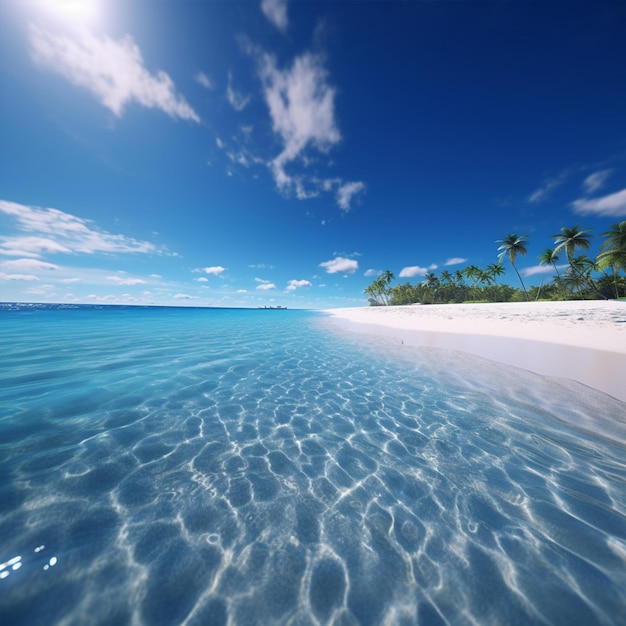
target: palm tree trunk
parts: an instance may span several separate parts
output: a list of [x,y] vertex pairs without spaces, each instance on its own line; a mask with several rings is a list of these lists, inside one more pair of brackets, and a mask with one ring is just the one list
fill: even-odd
[[586,276],[580,272],[578,270],[572,262],[572,259],[568,256],[568,260],[570,265],[570,269],[574,270],[574,272],[578,275],[581,280],[589,285],[592,289],[601,299],[608,300],[606,296],[600,292],[590,275]]
[[529,301],[529,296],[522,279],[521,276],[518,271],[513,262],[512,261],[512,265],[519,279],[524,291],[526,299],[526,301]]

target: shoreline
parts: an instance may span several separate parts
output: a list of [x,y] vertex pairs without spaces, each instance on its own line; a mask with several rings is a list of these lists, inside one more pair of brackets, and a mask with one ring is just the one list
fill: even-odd
[[344,308],[324,310],[331,319],[351,331],[390,337],[410,346],[426,346],[464,352],[523,369],[542,375],[576,380],[626,403],[626,303],[618,301],[567,301],[561,302],[451,304]]

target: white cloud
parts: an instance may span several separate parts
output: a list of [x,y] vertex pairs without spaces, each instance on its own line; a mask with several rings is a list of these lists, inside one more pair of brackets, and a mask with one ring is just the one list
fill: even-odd
[[182,293],[178,293],[173,296],[176,299],[186,299],[184,300],[196,299],[196,296],[191,295]]
[[444,265],[447,266],[456,265],[460,264],[465,263],[468,259],[460,257],[454,257],[447,260]]
[[197,72],[194,77],[197,82],[201,85],[207,89],[213,89],[214,87],[213,83],[209,77],[203,72]]
[[[71,253],[70,249],[50,239],[42,237],[0,237],[0,253],[9,256],[17,256],[38,257],[45,253]],[[2,208],[0,205],[0,212]]]
[[127,36],[117,41],[106,36],[98,37],[85,29],[68,34],[55,34],[31,25],[30,40],[33,57],[37,62],[59,73],[75,85],[86,87],[107,108],[120,117],[125,106],[133,102],[150,109],[159,109],[171,117],[200,122],[200,118],[183,97],[177,94],[172,80],[164,71],[158,71],[155,76],[145,68],[141,52],[131,37]]
[[0,279],[4,280],[15,281],[38,281],[39,279],[36,275],[16,274],[8,274],[0,271]]
[[224,149],[225,147],[225,143],[218,137],[216,137],[216,144],[219,149]]
[[208,279],[205,277],[200,277],[196,279],[198,282],[208,282]]
[[263,283],[257,286],[256,289],[259,290],[267,290],[276,289],[276,287],[274,283],[268,282],[263,282]]
[[416,266],[409,266],[404,268],[399,272],[399,277],[406,277],[425,276],[429,272],[431,268]]
[[288,291],[292,291],[304,287],[311,287],[312,283],[307,280],[295,280],[290,280],[286,289]]
[[574,201],[571,205],[575,213],[584,214],[592,214],[607,217],[615,217],[626,216],[626,189],[599,198],[589,199],[581,199]]
[[379,276],[382,272],[381,270],[369,269],[365,271],[364,276],[369,277],[375,276]]
[[30,258],[24,258],[0,263],[0,266],[7,269],[16,271],[34,272],[55,270],[59,269],[57,265],[45,262]]
[[[525,277],[529,277],[534,275],[547,274],[554,274],[555,272],[554,267],[550,264],[548,265],[539,265],[526,268],[520,270],[521,275]],[[560,269],[565,269],[569,266],[565,265],[558,265],[557,268]]]
[[41,296],[50,297],[56,295],[54,291],[55,289],[54,285],[48,284],[44,284],[24,290],[25,294]]
[[319,264],[319,266],[325,268],[327,273],[354,273],[358,268],[358,262],[355,260],[342,257],[339,256],[331,260]]
[[554,190],[564,184],[569,174],[565,171],[555,177],[545,179],[540,187],[536,190],[528,197],[528,201],[532,203],[538,203],[546,200]]
[[41,208],[0,200],[0,212],[8,215],[15,219],[19,230],[37,234],[33,237],[0,237],[0,253],[7,255],[14,255],[38,257],[44,252],[82,253],[91,254],[98,252],[111,253],[155,253],[159,251],[153,244],[124,236],[112,234],[92,228],[89,221],[53,208]]
[[364,191],[365,187],[364,182],[349,182],[341,185],[337,192],[337,201],[339,206],[342,210],[347,211],[350,209],[351,202],[354,196]]
[[198,268],[192,271],[197,272],[205,273],[205,274],[218,276],[225,271],[226,268],[219,266],[208,266],[210,267]]
[[262,0],[261,9],[269,21],[278,29],[282,32],[286,31],[288,26],[287,7],[287,0]]
[[328,74],[321,57],[308,53],[296,58],[290,68],[283,70],[278,69],[276,59],[273,55],[263,54],[261,58],[260,75],[263,85],[265,99],[269,109],[274,131],[280,136],[283,144],[283,151],[270,163],[278,189],[284,192],[290,191],[293,184],[292,178],[285,170],[286,166],[301,157],[307,147],[313,147],[322,152],[326,152],[341,139],[335,120],[334,111],[335,89],[329,85],[327,78]]
[[245,96],[238,92],[233,89],[232,84],[232,76],[229,72],[228,84],[227,89],[227,97],[228,101],[231,105],[236,111],[241,111],[249,104],[250,100],[250,96]]
[[583,187],[586,193],[590,194],[595,192],[603,187],[606,181],[614,171],[613,169],[606,169],[594,173],[588,176],[583,182]]
[[145,280],[137,278],[126,278],[118,276],[107,276],[107,280],[114,282],[119,285],[132,286],[142,284],[146,284]]

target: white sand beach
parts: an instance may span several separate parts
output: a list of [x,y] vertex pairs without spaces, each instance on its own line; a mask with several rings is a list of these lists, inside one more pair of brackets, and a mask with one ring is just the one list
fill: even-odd
[[402,341],[405,345],[434,347],[465,352],[544,375],[572,379],[604,392],[626,402],[626,302],[612,301],[569,301],[565,302],[464,304],[345,308],[327,310],[333,319],[349,330],[387,336]]

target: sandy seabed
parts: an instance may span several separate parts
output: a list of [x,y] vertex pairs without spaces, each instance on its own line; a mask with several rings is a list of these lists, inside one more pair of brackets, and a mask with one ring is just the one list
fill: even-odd
[[564,302],[494,303],[345,308],[327,310],[333,319],[349,330],[387,336],[410,346],[427,346],[465,352],[541,374],[575,380],[626,402],[626,301],[569,301]]

